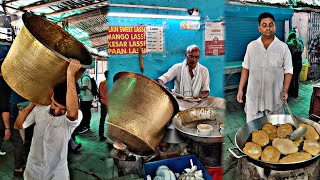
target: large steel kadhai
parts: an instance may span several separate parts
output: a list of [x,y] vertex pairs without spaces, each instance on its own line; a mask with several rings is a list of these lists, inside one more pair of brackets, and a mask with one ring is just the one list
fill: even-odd
[[[272,123],[273,125],[289,123],[293,125],[294,124],[290,115],[269,115],[252,121],[241,127],[237,132],[235,136],[235,143],[237,147],[231,148],[229,148],[229,150],[235,157],[240,158],[245,157],[250,161],[255,164],[261,167],[270,169],[275,170],[291,170],[301,168],[310,165],[320,157],[320,154],[319,154],[315,156],[310,159],[304,161],[293,163],[272,163],[259,160],[252,158],[251,157],[246,155],[243,151],[244,146],[251,134],[254,130],[258,130],[262,128],[264,124],[268,123]],[[317,132],[320,133],[320,125],[313,121],[305,118],[299,117],[295,117],[299,124],[302,123],[308,124],[314,127]],[[236,155],[238,154],[232,150],[237,149],[240,151],[241,155]]]
[[[207,107],[200,107],[198,108],[193,108],[182,111],[175,115],[173,119],[172,123],[175,127],[178,130],[185,136],[192,139],[193,141],[207,143],[221,143],[223,135],[222,136],[221,130],[219,126],[220,123],[223,123],[224,110],[220,109],[216,109]],[[201,135],[197,130],[197,125],[201,123],[202,124],[208,124],[212,126],[212,130],[210,134],[206,135]]]
[[155,81],[145,76],[136,73],[128,72],[119,72],[113,78],[114,83],[108,94],[109,111],[107,124],[108,128],[108,136],[113,140],[121,143],[127,146],[128,150],[136,154],[145,156],[148,155],[153,154],[160,143],[165,131],[167,125],[170,120],[178,111],[178,104],[169,91],[168,91]]
[[82,43],[77,40],[57,25],[47,20],[43,17],[29,13],[25,13],[22,17],[24,24],[14,41],[3,63],[2,68],[3,77],[9,86],[22,97],[38,104],[47,105],[51,103],[51,96],[53,91],[53,87],[57,84],[65,81],[67,75],[66,71],[69,64],[69,58],[73,58],[79,60],[82,65],[82,69],[77,74],[77,79],[81,77],[86,68],[94,68],[94,62],[90,54]]

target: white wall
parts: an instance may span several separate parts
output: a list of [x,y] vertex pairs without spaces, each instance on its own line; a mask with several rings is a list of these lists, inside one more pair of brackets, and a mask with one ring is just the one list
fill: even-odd
[[[99,85],[101,81],[105,80],[105,78],[104,73],[106,69],[107,71],[107,61],[98,61],[96,60],[95,68],[91,70],[91,72],[90,76],[95,78],[95,79],[97,83],[97,85]],[[98,71],[97,80],[96,77],[96,73],[97,73],[96,71],[98,65]]]
[[302,58],[305,59],[307,58],[308,42],[309,24],[309,13],[304,12],[300,12],[298,13],[294,13],[293,17],[292,18],[292,27],[295,28],[298,33],[298,34],[301,38],[304,44],[304,51],[302,55]]

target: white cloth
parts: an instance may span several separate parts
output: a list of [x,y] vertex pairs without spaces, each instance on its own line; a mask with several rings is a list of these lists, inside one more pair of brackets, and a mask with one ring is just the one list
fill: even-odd
[[202,75],[203,74],[199,73],[200,69],[200,65],[199,64],[194,68],[195,72],[194,76],[192,79],[189,72],[189,68],[187,64],[187,60],[186,59],[182,62],[181,71],[181,80],[179,89],[180,93],[186,97],[194,97],[199,96],[202,83]]
[[190,102],[179,99],[176,99],[179,105],[179,110],[182,111],[186,110],[187,109],[199,107],[210,107],[215,108],[226,109],[226,103],[225,99],[217,97],[212,97],[208,96],[207,98],[203,99],[199,102]]
[[[181,75],[182,67],[182,63],[178,63],[178,64],[173,65],[168,71],[158,78],[164,82],[164,84],[174,79],[174,88],[172,91],[174,92],[186,96],[182,93],[184,92],[180,92],[181,80],[182,79]],[[209,72],[207,68],[199,63],[198,62],[199,70],[200,71],[196,72],[196,68],[192,70],[195,76],[192,79],[194,80],[197,73],[201,73],[201,75],[202,79],[200,84],[201,84],[200,92],[207,91],[211,92],[210,91],[209,83],[210,84]],[[200,94],[194,94],[194,96],[198,96]]]
[[[249,70],[249,74],[246,98],[245,112],[250,116],[254,116],[260,112],[264,112],[266,110],[270,112],[274,112],[279,110],[282,106],[281,93],[283,89],[284,78],[284,74],[288,73],[293,74],[292,60],[290,51],[287,45],[276,37],[273,42],[269,45],[268,49],[265,49],[260,36],[258,39],[253,41],[249,43],[242,65],[244,69],[245,68]],[[247,123],[248,122],[254,119],[247,119]]]
[[[91,90],[92,87],[90,77],[87,75],[83,75],[78,81],[78,83],[80,87],[80,94],[79,99],[82,101],[91,101],[93,100],[93,96]],[[81,89],[85,86],[86,86],[89,88],[86,90]]]
[[23,124],[23,128],[26,128],[35,123],[34,132],[31,146],[27,161],[26,168],[24,174],[24,180],[66,180],[70,179],[69,174],[67,159],[68,142],[74,129],[79,125],[82,119],[82,113],[79,109],[78,114],[78,119],[74,121],[70,121],[65,114],[65,115],[55,117],[50,114],[50,105],[48,106],[36,106],[30,113]]
[[273,112],[268,112],[267,110],[263,112],[259,112],[256,114],[251,113],[250,115],[250,113],[246,113],[246,115],[247,123],[251,121],[262,117],[267,115],[268,114],[284,114],[284,109],[285,108],[281,107],[279,109]]

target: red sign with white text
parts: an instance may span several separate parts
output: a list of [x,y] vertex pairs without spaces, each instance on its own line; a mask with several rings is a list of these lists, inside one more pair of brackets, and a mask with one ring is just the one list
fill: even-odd
[[225,53],[225,46],[224,31],[224,27],[225,23],[223,22],[206,22],[205,25],[205,56],[217,56],[224,55]]
[[146,52],[146,27],[144,26],[109,26],[108,29],[107,33],[108,45],[108,53],[109,55],[120,54],[138,54],[138,48],[141,47],[142,53],[145,54]]

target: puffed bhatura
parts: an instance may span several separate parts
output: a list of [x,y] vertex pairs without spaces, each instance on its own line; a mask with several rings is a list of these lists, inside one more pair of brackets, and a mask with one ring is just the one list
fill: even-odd
[[262,130],[266,132],[269,136],[269,139],[272,140],[276,138],[277,134],[277,127],[276,127],[270,123],[266,123],[262,128]]
[[261,155],[261,160],[268,162],[273,162],[275,163],[279,161],[281,153],[280,152],[278,149],[272,146],[267,146],[263,151]]
[[287,123],[286,124],[282,124],[277,128],[277,132],[278,138],[285,138],[293,132],[293,129],[291,124]]
[[312,126],[308,124],[299,124],[298,127],[305,126],[307,127],[307,130],[304,136],[306,139],[310,139],[319,140],[319,135],[317,131]]
[[262,151],[261,146],[252,142],[248,142],[244,145],[246,146],[243,148],[244,153],[251,157],[255,159],[259,159],[259,158],[261,155]]
[[252,142],[253,142],[263,147],[264,146],[268,144],[269,142],[269,136],[265,131],[259,130],[255,130],[257,131],[253,131],[252,134]]
[[303,149],[304,150],[309,153],[313,155],[314,156],[318,155],[320,151],[320,146],[319,142],[315,141],[317,140],[310,139],[306,139],[304,142]]

